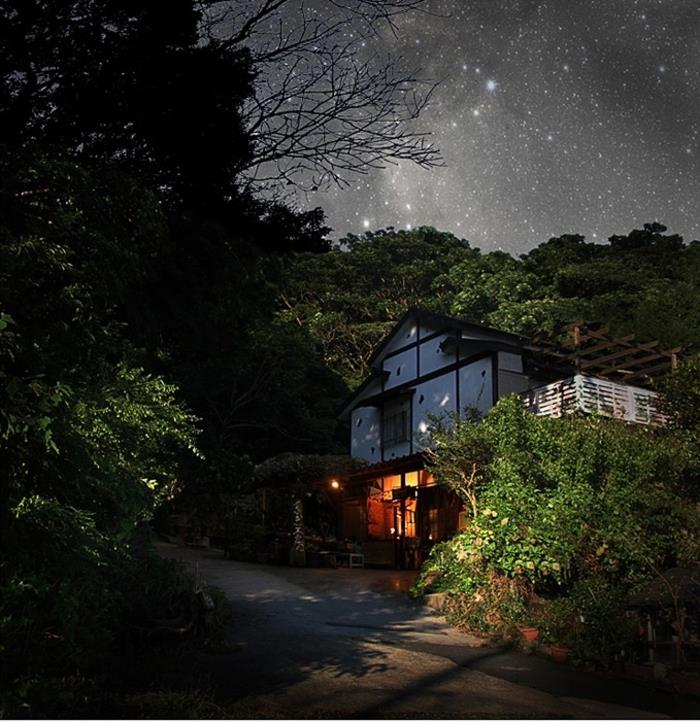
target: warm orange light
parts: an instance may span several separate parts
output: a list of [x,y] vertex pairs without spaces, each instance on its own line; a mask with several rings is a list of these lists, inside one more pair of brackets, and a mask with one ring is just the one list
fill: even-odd
[[331,486],[333,489],[337,489],[341,486],[340,485],[338,481],[334,479],[335,480],[331,480]]

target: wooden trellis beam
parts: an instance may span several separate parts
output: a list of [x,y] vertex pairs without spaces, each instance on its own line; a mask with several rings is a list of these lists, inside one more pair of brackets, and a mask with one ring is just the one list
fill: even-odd
[[[603,366],[599,372],[603,375],[605,375],[625,369],[629,369],[638,366],[642,366],[642,369],[636,369],[639,370],[643,370],[644,365],[662,358],[664,358],[664,355],[656,353],[643,357],[629,360],[619,364],[607,367]],[[670,362],[666,361],[667,365]]]
[[[640,353],[647,350],[650,350],[659,344],[658,340],[646,344],[642,344],[632,347],[626,347],[623,349],[613,353],[591,359],[582,359],[581,366],[582,369],[592,365],[607,363],[609,361]],[[586,351],[581,352],[586,354]]]
[[585,372],[615,378],[619,381],[628,381],[652,375],[675,368],[681,348],[659,349],[659,341],[635,342],[635,334],[629,334],[618,337],[609,337],[609,328],[591,329],[585,321],[577,321],[569,326],[572,337],[558,346],[545,339],[534,339],[531,345],[525,347],[532,352],[573,365],[577,372]]
[[647,368],[638,370],[626,376],[626,380],[632,380],[642,378],[642,377],[656,375],[664,371],[668,371],[670,367],[669,365],[669,361],[664,361],[666,362]]
[[607,341],[610,339],[605,335],[609,332],[609,327],[605,326],[597,330],[590,329],[583,323],[577,323],[570,327],[572,331],[572,338],[563,342],[562,346],[573,347],[579,347],[588,340],[593,339],[601,339]]
[[[588,354],[606,350],[615,344],[620,345],[625,345],[629,350],[633,349],[637,345],[629,343],[635,337],[633,333],[626,336],[615,339],[614,343],[609,339],[604,342],[588,347],[581,348],[578,353],[581,354]],[[573,357],[575,354],[569,354]]]

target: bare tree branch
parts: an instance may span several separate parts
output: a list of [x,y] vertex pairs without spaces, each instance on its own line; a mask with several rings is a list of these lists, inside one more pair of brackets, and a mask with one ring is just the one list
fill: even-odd
[[400,58],[394,59],[371,48],[383,42],[383,32],[397,32],[397,19],[406,12],[420,9],[425,0],[320,0],[311,6],[297,0],[231,0],[203,4],[205,19],[202,33],[209,41],[229,49],[245,46],[251,52],[257,72],[256,93],[244,109],[244,117],[254,144],[253,158],[238,170],[254,185],[290,186],[307,191],[334,184],[346,187],[354,176],[408,159],[427,169],[443,163],[428,133],[409,129],[429,103],[437,84],[421,78],[419,69],[407,69]]

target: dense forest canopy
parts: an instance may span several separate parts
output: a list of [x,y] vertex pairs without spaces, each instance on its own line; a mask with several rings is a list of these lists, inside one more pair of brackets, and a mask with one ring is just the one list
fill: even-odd
[[350,388],[362,380],[372,350],[398,317],[413,305],[517,333],[557,332],[566,322],[581,319],[606,323],[614,334],[634,333],[641,340],[658,339],[664,346],[680,345],[693,352],[700,341],[700,242],[687,243],[656,222],[623,236],[614,235],[605,243],[589,243],[580,235],[566,235],[549,239],[518,259],[500,251],[485,253],[449,233],[425,227],[409,231],[388,229],[348,238],[325,255],[299,254],[287,259],[282,277],[281,315],[308,329],[320,347],[329,366],[340,373]]
[[[323,252],[330,247],[321,209],[301,211],[276,200],[246,173],[262,161],[271,162],[282,185],[291,167],[282,164],[305,139],[303,126],[287,135],[287,153],[271,159],[259,134],[259,124],[286,123],[261,81],[267,66],[309,51],[297,43],[262,52],[256,23],[271,21],[284,2],[245,3],[248,20],[227,35],[212,31],[212,2],[115,2],[111,0],[65,0],[55,3],[0,0],[0,50],[0,422],[0,564],[2,709],[19,710],[42,674],[80,672],[126,640],[139,624],[158,617],[158,596],[137,556],[139,529],[164,502],[176,502],[195,513],[217,507],[250,479],[253,460],[288,450],[326,452],[342,448],[334,437],[333,404],[346,391],[340,379],[323,361],[305,329],[278,316],[279,255],[297,251]],[[404,143],[400,123],[392,126],[393,139],[370,133],[355,133],[345,155],[369,153],[375,164],[394,155],[429,164],[435,154],[417,137]],[[371,100],[352,93],[357,73],[382,72],[367,65],[343,76],[344,110],[364,113],[369,124],[379,111],[411,117],[397,106],[410,77],[399,73]],[[394,14],[417,4],[412,0],[381,3],[365,0],[350,11],[341,3],[328,2],[334,12],[364,16],[366,23],[391,23]],[[352,61],[352,48],[333,56],[332,36],[342,26],[325,22],[305,26],[327,45],[337,68]],[[297,89],[298,108],[326,93],[317,81]],[[328,147],[304,162],[338,161]],[[343,119],[330,104],[324,112],[327,127]],[[299,31],[291,12],[288,40]],[[129,618],[132,607],[142,608],[142,618]]]

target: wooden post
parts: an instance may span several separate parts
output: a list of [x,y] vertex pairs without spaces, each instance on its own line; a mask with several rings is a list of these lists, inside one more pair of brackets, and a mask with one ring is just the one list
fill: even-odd
[[577,373],[580,373],[581,369],[580,366],[580,356],[579,354],[581,342],[581,334],[580,327],[577,323],[574,327],[573,332],[575,349],[575,368]]

